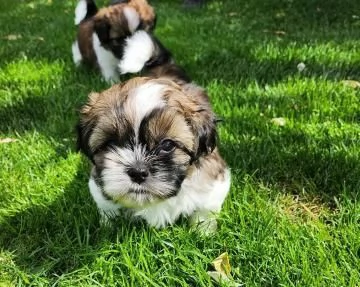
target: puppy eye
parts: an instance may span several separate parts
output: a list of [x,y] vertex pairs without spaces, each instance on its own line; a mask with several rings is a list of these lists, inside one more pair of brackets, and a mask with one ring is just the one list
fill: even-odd
[[160,144],[159,149],[159,153],[162,154],[166,154],[170,153],[175,150],[176,146],[176,143],[173,141],[169,139],[164,139]]
[[111,40],[114,45],[120,45],[124,43],[125,39],[125,37],[120,37],[116,38],[112,38]]
[[115,146],[119,144],[117,140],[116,139],[113,139],[109,140],[103,145],[108,146]]

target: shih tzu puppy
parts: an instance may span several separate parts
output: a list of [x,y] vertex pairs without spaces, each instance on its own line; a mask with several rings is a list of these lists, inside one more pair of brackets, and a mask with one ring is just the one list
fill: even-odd
[[151,34],[144,31],[137,31],[125,41],[123,57],[118,66],[121,73],[131,73],[138,72],[147,76],[134,78],[124,83],[118,84],[100,93],[91,93],[88,102],[81,110],[78,128],[78,148],[92,161],[92,169],[89,184],[90,191],[97,205],[103,222],[109,218],[118,214],[121,209],[129,211],[133,216],[143,218],[150,226],[161,227],[174,223],[180,216],[190,217],[192,222],[200,227],[203,231],[210,232],[216,228],[216,215],[220,210],[230,187],[230,171],[216,148],[217,133],[216,128],[217,120],[205,91],[190,81],[184,70],[175,63],[170,52]]
[[192,223],[200,227],[202,231],[213,232],[216,228],[216,215],[220,210],[230,187],[230,171],[220,155],[216,145],[217,134],[216,129],[217,120],[213,112],[206,92],[194,84],[180,80],[176,82],[165,75],[156,78],[144,77],[136,77],[124,83],[118,84],[100,93],[90,93],[87,105],[82,107],[78,129],[78,148],[93,162],[89,184],[90,191],[97,205],[103,222],[107,222],[108,218],[119,214],[120,209],[125,209],[133,216],[142,218],[151,226],[160,228],[173,223],[181,216],[190,217]]
[[80,0],[75,10],[75,23],[78,27],[77,39],[72,46],[73,61],[77,65],[84,63],[92,67],[98,68],[106,81],[116,81],[119,79],[118,66],[119,62],[122,58],[125,39],[136,31],[141,30],[149,32],[153,30],[155,26],[156,18],[153,8],[148,4],[146,0],[132,0],[112,1],[109,6],[98,9],[93,0]]

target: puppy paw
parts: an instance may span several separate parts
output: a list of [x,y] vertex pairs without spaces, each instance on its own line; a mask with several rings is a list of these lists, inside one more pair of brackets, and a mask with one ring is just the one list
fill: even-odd
[[192,215],[190,219],[190,223],[193,229],[200,233],[202,235],[209,236],[213,234],[217,231],[217,226],[216,215],[217,214],[210,211],[197,211]]

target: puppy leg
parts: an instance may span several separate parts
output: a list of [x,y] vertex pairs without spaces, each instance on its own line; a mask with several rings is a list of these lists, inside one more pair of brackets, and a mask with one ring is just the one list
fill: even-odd
[[109,224],[109,220],[119,214],[119,210],[121,206],[106,198],[103,194],[101,190],[93,178],[94,177],[90,177],[89,182],[89,186],[90,192],[98,208],[100,216],[100,223],[101,225],[105,225]]
[[217,216],[220,212],[223,203],[229,191],[230,187],[231,177],[229,169],[225,169],[223,178],[215,180],[211,185],[211,189],[208,191],[208,195],[206,199],[200,207],[194,213],[191,217],[190,221],[194,227],[197,227],[200,232],[205,235],[209,235],[215,233],[218,225],[216,220]]
[[76,40],[72,45],[72,50],[73,60],[76,66],[79,66],[82,60],[82,56],[80,51],[79,48],[78,43]]
[[217,215],[217,212],[215,212],[207,210],[198,210],[194,212],[194,213],[190,218],[190,222],[191,226],[204,235],[210,235],[215,233],[217,229],[217,223],[216,219]]

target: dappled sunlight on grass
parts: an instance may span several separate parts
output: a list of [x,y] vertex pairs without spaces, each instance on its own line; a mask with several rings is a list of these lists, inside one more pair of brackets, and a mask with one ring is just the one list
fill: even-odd
[[350,40],[339,43],[329,41],[325,43],[315,41],[308,43],[290,42],[292,40],[281,43],[271,42],[266,42],[262,45],[256,46],[251,49],[251,55],[253,55],[254,59],[260,62],[265,61],[265,62],[274,60],[294,62],[294,63],[302,61],[305,63],[309,63],[308,69],[312,69],[311,65],[326,65],[333,68],[343,66],[341,65],[358,64],[360,61],[360,56],[356,48],[357,40]]
[[[3,220],[9,216],[13,216],[20,212],[25,210],[30,207],[48,205],[64,192],[64,186],[68,185],[74,178],[80,161],[80,156],[75,154],[71,153],[71,149],[68,145],[69,141],[59,142],[55,142],[47,137],[32,133],[28,133],[18,138],[16,142],[0,145],[0,154],[12,154],[12,161],[10,162],[5,158],[0,158],[0,164],[2,167],[0,171],[0,178],[8,179],[1,184],[4,191],[16,190],[16,196],[10,192],[4,192],[0,194],[0,218]],[[34,150],[41,150],[41,153],[34,153]]]
[[22,59],[13,61],[5,65],[0,71],[0,85],[6,85],[10,88],[19,88],[19,85],[23,85],[29,87],[27,88],[32,88],[34,84],[45,85],[50,82],[54,86],[58,85],[63,79],[63,75],[65,71],[65,64],[61,60],[57,61],[51,62],[44,60],[36,60],[28,59],[25,57]]

